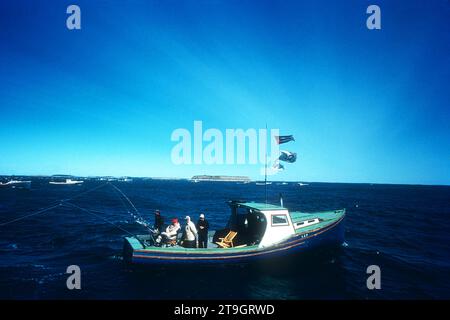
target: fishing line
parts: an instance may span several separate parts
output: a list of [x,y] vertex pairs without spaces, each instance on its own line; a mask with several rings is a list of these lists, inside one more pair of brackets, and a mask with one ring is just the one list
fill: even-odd
[[44,213],[57,207],[62,206],[62,202],[58,203],[58,204],[47,207],[44,208],[36,212],[20,217],[3,223],[0,223],[0,227],[3,226],[22,220],[29,217],[34,216],[39,214]]
[[116,192],[118,191],[114,189],[115,190],[113,190],[115,194],[116,194],[125,210],[126,210],[128,214],[132,215],[132,216],[136,221],[136,216],[132,213],[130,212],[129,207],[128,208],[124,201],[120,193]]
[[117,196],[119,199],[122,205],[127,212],[128,213],[132,215],[133,215],[130,211],[128,207],[127,207],[120,194],[115,190],[113,190],[115,194],[116,192]]
[[[134,209],[138,216],[139,216],[139,220],[135,218],[135,222],[139,224],[144,226],[149,232],[149,235],[153,242],[155,242],[154,233],[154,231],[145,220],[143,217],[132,202],[119,188],[112,184],[110,184],[110,185],[117,190],[128,202]],[[136,235],[133,236],[145,247],[147,246],[145,242],[141,241]],[[125,207],[129,213],[128,208]],[[121,199],[120,194],[119,197]]]
[[[132,202],[119,188],[112,184],[109,184],[124,197],[132,207],[138,216],[138,218],[137,220],[135,216],[134,218],[137,223],[146,227],[150,232],[151,230],[148,224],[143,217],[141,213],[140,213]],[[128,209],[123,202],[123,201],[119,194],[119,197],[128,213],[130,213]]]
[[[125,210],[127,211],[127,213],[131,215],[135,222],[145,227],[150,231],[152,231],[151,230],[148,225],[148,224],[141,215],[137,216],[137,215],[131,212],[130,212],[129,208],[125,203],[120,193],[117,192],[117,190],[114,190],[115,195],[116,194]],[[95,213],[95,210],[94,211]]]
[[[127,196],[117,187],[108,182],[101,185],[82,192],[72,197],[53,202],[57,202],[56,204],[52,204],[37,211],[12,220],[6,222],[0,223],[0,227],[8,225],[12,223],[20,221],[27,218],[48,212],[53,209],[58,207],[71,205],[71,207],[76,208],[92,215],[103,220],[108,223],[126,233],[136,238],[136,235],[115,224],[103,217],[91,211],[84,208],[78,206],[72,203],[68,202],[77,198],[85,194],[92,192],[105,186],[109,184],[123,196],[128,202],[132,207],[140,219],[140,224],[145,226],[149,231],[150,229],[140,213],[135,206]],[[128,213],[130,212],[123,201],[122,197],[118,196]],[[100,213],[104,213],[106,212],[96,211]]]
[[89,210],[78,206],[72,203],[68,202],[64,203],[65,206],[69,205],[82,211],[90,214],[96,217],[101,219],[124,232],[134,237],[136,237],[136,235],[115,224],[107,219]]
[[87,190],[80,193],[70,198],[65,199],[61,200],[61,202],[70,201],[83,195],[84,194],[89,193],[98,189],[107,185],[109,183],[105,183],[101,185]]
[[112,184],[109,184],[123,195],[123,196],[133,208],[138,215],[142,217],[138,210],[137,209],[131,201],[119,188]]
[[105,183],[103,184],[90,189],[84,191],[80,193],[75,195],[72,197],[64,199],[56,200],[50,203],[49,206],[53,204],[54,203],[62,203],[66,201],[70,201],[79,197],[87,193],[93,192],[94,191],[107,185],[109,183]]
[[[84,194],[88,193],[105,186],[107,183],[98,186],[90,189],[80,193],[70,198],[59,200],[54,201],[48,206],[38,210],[37,212],[34,212],[26,215],[6,222],[0,223],[0,227],[11,224],[11,223],[23,220],[23,219],[43,213],[55,208],[61,206],[64,202],[72,200],[81,196]],[[56,202],[58,202],[56,204],[52,204]]]

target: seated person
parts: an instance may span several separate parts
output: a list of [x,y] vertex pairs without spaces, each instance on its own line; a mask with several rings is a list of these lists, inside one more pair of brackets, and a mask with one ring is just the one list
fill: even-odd
[[176,240],[178,231],[182,228],[181,227],[179,223],[177,218],[175,218],[171,220],[171,224],[167,227],[165,231],[160,234],[156,240],[157,245],[158,244],[162,243],[160,242],[166,243],[170,241]]

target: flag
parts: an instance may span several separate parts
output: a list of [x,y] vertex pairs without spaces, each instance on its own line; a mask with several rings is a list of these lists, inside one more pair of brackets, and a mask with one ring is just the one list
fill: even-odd
[[289,163],[293,163],[295,162],[297,158],[297,154],[289,151],[280,150],[281,154],[278,159],[282,161],[288,162]]
[[281,144],[286,143],[291,141],[295,141],[294,137],[292,136],[294,135],[289,135],[285,136],[275,136],[275,138],[277,142],[277,144]]
[[280,161],[275,161],[274,166],[273,164],[273,169],[280,171],[284,170],[284,166],[283,165],[278,162]]

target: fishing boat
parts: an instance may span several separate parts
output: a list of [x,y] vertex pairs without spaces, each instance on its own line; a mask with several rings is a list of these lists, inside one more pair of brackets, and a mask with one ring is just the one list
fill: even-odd
[[31,181],[30,181],[11,180],[4,183],[0,182],[0,186],[3,187],[21,188],[30,188],[31,186]]
[[273,183],[268,181],[267,181],[265,182],[257,182],[254,184],[259,185],[270,185]]
[[69,178],[68,178],[63,181],[50,181],[49,184],[56,185],[75,185],[84,183],[84,181],[78,180],[73,180]]
[[157,245],[152,234],[131,236],[124,239],[124,261],[137,264],[176,263],[223,263],[248,262],[259,259],[271,259],[279,256],[294,255],[313,248],[325,245],[341,245],[344,241],[344,227],[345,209],[322,212],[308,213],[289,210],[282,206],[264,203],[237,201],[230,201],[231,214],[227,225],[224,229],[208,232],[208,248],[185,248],[180,245],[181,234],[177,235],[177,240],[162,246]]

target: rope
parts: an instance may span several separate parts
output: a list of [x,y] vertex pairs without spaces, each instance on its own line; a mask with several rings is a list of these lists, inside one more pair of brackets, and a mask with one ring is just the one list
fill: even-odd
[[136,237],[136,235],[115,224],[114,223],[99,215],[94,213],[90,210],[80,207],[72,203],[66,202],[68,203],[65,203],[66,206],[69,205],[73,207],[83,211],[103,220],[108,223],[126,233],[134,237]]

